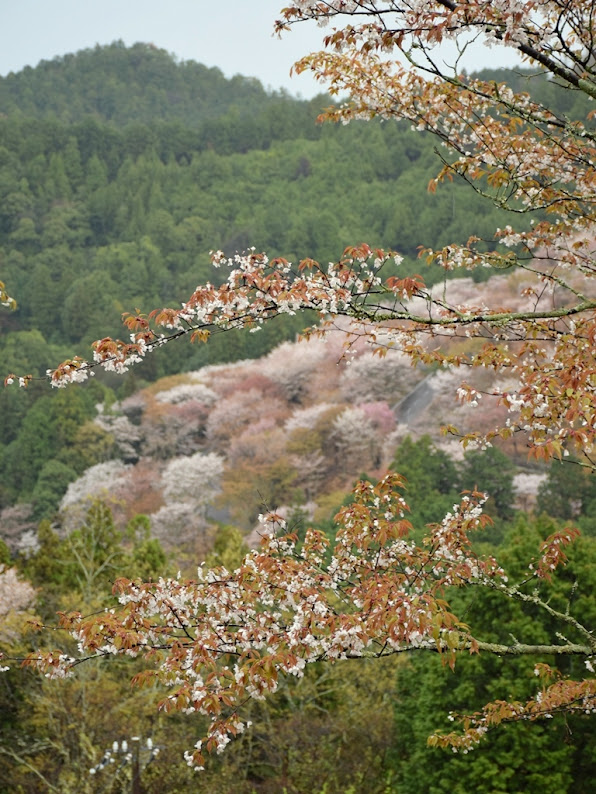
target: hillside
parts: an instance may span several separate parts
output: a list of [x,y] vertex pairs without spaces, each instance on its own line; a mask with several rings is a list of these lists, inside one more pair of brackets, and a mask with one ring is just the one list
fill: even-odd
[[219,69],[206,67],[194,61],[181,61],[152,44],[139,43],[127,48],[121,40],[111,44],[64,55],[0,78],[0,105],[5,115],[21,114],[28,117],[56,119],[65,124],[75,123],[88,116],[120,127],[130,123],[149,124],[158,120],[178,121],[195,128],[200,122],[222,116],[233,107],[242,116],[253,116],[269,103],[275,103],[282,95],[267,92],[256,79],[237,76],[228,81]]
[[[183,63],[147,44],[127,48],[118,43],[43,63],[0,81],[0,100],[5,111],[0,120],[0,278],[19,302],[17,312],[0,312],[0,371],[39,374],[73,353],[87,354],[91,340],[121,333],[121,312],[180,304],[199,282],[220,278],[210,265],[209,250],[218,249],[231,253],[252,246],[296,261],[307,256],[324,261],[338,259],[346,245],[361,241],[396,249],[406,256],[402,271],[421,272],[429,285],[444,278],[443,271],[432,272],[416,258],[419,245],[439,247],[474,233],[487,238],[508,220],[506,213],[480,201],[464,183],[450,183],[431,195],[425,188],[440,166],[432,141],[398,124],[356,124],[345,127],[315,124],[324,99],[305,102],[266,92],[254,80],[226,79],[218,72],[193,63]],[[264,356],[282,341],[293,339],[307,321],[287,316],[256,334],[217,335],[207,346],[178,345],[154,356],[125,381],[105,379],[80,393],[55,396],[44,383],[34,383],[25,397],[6,390],[0,393],[0,508],[37,498],[49,476],[45,467],[54,463],[68,466],[56,480],[63,488],[87,467],[94,455],[73,456],[71,447],[100,402],[114,400],[113,388],[121,398],[159,377],[220,363]],[[50,513],[55,505],[55,501],[41,502]],[[488,273],[475,270],[474,278],[485,278]]]
[[[383,359],[373,355],[364,343],[352,346],[346,356],[342,330],[334,330],[324,339],[283,343],[261,358],[203,367],[196,371],[164,378],[116,403],[104,399],[95,418],[87,420],[60,456],[43,464],[33,495],[33,517],[60,503],[59,522],[63,529],[73,529],[80,521],[90,498],[109,496],[118,521],[123,525],[140,513],[148,515],[153,536],[180,555],[182,548],[201,559],[210,551],[217,522],[230,523],[246,534],[253,530],[259,513],[272,509],[326,522],[360,475],[380,477],[398,456],[400,469],[412,469],[412,455],[401,448],[424,438],[451,473],[444,477],[446,493],[433,498],[431,508],[413,505],[423,524],[440,518],[440,510],[450,508],[460,489],[473,489],[480,462],[475,460],[474,471],[456,471],[468,459],[458,442],[441,436],[440,425],[455,424],[463,432],[473,428],[487,431],[505,418],[508,410],[489,397],[495,378],[489,369],[477,374],[471,382],[469,373],[413,367],[405,357],[391,349]],[[487,481],[495,488],[490,506],[509,518],[514,500],[528,509],[535,503],[538,486],[547,476],[540,466],[529,468],[525,452],[514,437],[505,449],[510,460],[495,450],[487,455]],[[472,295],[480,301],[497,296],[518,311],[525,306],[515,295],[515,277],[495,276],[483,285],[475,284],[471,278],[449,282],[449,298],[465,303]],[[464,376],[484,395],[482,408],[457,403],[456,392]],[[24,541],[11,533],[10,543],[28,542],[30,525],[26,510],[20,518]],[[517,492],[502,493],[501,475],[512,478],[517,471]],[[18,520],[10,531],[18,534]],[[454,341],[461,353],[461,340]]]

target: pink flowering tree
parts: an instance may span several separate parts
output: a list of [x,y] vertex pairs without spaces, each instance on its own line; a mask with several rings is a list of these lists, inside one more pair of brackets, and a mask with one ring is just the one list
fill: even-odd
[[361,407],[347,407],[335,419],[333,423],[332,438],[336,447],[337,455],[344,469],[356,473],[365,469],[378,465],[379,461],[381,439],[374,426],[372,419]]
[[0,673],[7,671],[11,666],[4,663],[5,658],[22,653],[24,648],[28,646],[26,635],[31,633],[29,622],[37,619],[33,611],[37,593],[30,583],[20,577],[15,568],[0,564]]
[[[346,249],[338,261],[325,266],[307,258],[295,264],[254,250],[228,257],[215,251],[212,264],[224,272],[220,285],[201,284],[180,307],[126,316],[129,340],[102,339],[95,342],[93,361],[70,358],[49,375],[55,387],[84,380],[99,366],[121,373],[156,349],[184,335],[205,343],[213,329],[257,328],[272,317],[313,309],[321,319],[305,336],[322,338],[338,325],[345,332],[346,358],[366,348],[381,361],[394,349],[411,362],[462,373],[452,397],[472,406],[499,404],[507,415],[493,427],[461,431],[451,424],[446,431],[477,447],[518,436],[537,459],[581,453],[581,464],[593,470],[596,427],[594,244],[596,168],[596,140],[590,117],[573,120],[502,83],[465,76],[456,63],[450,69],[436,47],[452,39],[464,50],[470,37],[510,49],[560,83],[592,99],[596,98],[593,3],[526,0],[414,0],[398,4],[390,0],[290,0],[276,27],[281,33],[309,19],[327,27],[324,50],[300,61],[297,70],[311,69],[333,94],[351,97],[325,114],[342,122],[375,117],[404,120],[444,144],[432,190],[457,177],[498,205],[533,217],[531,225],[496,229],[493,238],[422,251],[426,261],[443,270],[492,268],[500,285],[509,268],[525,274],[517,293],[492,288],[490,305],[471,294],[457,298],[447,289],[429,289],[421,277],[400,274],[401,255],[361,244]],[[453,666],[459,654],[533,655],[537,661],[536,694],[524,702],[499,701],[462,718],[460,730],[433,740],[466,751],[499,723],[544,718],[559,712],[593,713],[596,707],[595,634],[579,614],[554,608],[544,596],[543,583],[557,574],[577,533],[571,528],[559,529],[541,544],[521,580],[511,581],[496,559],[476,552],[472,538],[485,524],[482,493],[468,494],[417,544],[411,534],[398,476],[392,475],[377,483],[357,485],[353,504],[338,513],[335,545],[311,530],[301,546],[276,515],[263,516],[263,543],[235,571],[199,569],[197,579],[115,583],[119,607],[100,616],[64,615],[61,625],[79,640],[80,656],[71,660],[58,652],[32,655],[29,662],[50,674],[64,674],[85,658],[114,654],[146,657],[149,670],[134,677],[137,684],[157,679],[166,690],[162,708],[206,714],[210,725],[204,742],[188,753],[188,764],[201,768],[204,749],[220,751],[246,726],[242,713],[245,701],[274,693],[281,675],[298,676],[314,661],[418,652],[436,653]],[[556,621],[560,628],[546,645],[516,637],[507,644],[489,642],[449,605],[453,587],[486,588]],[[584,661],[585,677],[564,677],[542,660],[574,655]],[[304,400],[302,370],[297,361],[293,371],[277,380],[289,399]],[[473,373],[489,368],[499,373],[501,386],[482,390]],[[358,395],[364,403],[389,398],[375,393]],[[285,364],[272,358],[271,378]]]
[[15,568],[0,565],[0,642],[5,643],[10,640],[14,640],[18,623],[18,615],[22,618],[34,601],[37,593],[30,583],[20,578]]
[[223,458],[215,453],[204,453],[198,452],[190,456],[183,456],[172,459],[164,468],[161,478],[161,483],[165,504],[155,513],[151,515],[153,533],[167,542],[181,542],[204,530],[206,525],[205,514],[208,506],[218,492],[223,471]]

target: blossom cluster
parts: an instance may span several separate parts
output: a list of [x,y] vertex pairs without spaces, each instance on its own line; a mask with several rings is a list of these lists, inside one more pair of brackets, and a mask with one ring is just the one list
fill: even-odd
[[[280,675],[302,676],[308,663],[402,652],[412,648],[432,648],[448,656],[474,643],[467,626],[452,612],[442,596],[445,586],[470,581],[505,581],[504,574],[492,559],[480,559],[473,553],[468,534],[483,526],[482,495],[467,495],[419,547],[409,536],[411,526],[405,517],[408,507],[401,494],[403,480],[393,473],[374,485],[365,481],[356,486],[354,503],[340,511],[335,546],[329,550],[329,541],[322,533],[310,529],[302,543],[289,531],[283,517],[273,514],[262,515],[262,546],[248,555],[237,570],[199,568],[196,580],[160,579],[156,584],[118,580],[115,587],[121,606],[94,617],[63,616],[63,624],[77,640],[80,655],[143,655],[152,648],[162,648],[163,655],[154,672],[136,676],[155,675],[168,690],[161,708],[202,713],[211,721],[204,745],[211,751],[221,752],[231,737],[243,730],[244,721],[239,714],[246,699],[262,699],[276,690]],[[44,658],[33,656],[30,661],[53,676],[66,674],[74,660],[52,652]],[[187,756],[198,769],[204,764],[201,746]]]

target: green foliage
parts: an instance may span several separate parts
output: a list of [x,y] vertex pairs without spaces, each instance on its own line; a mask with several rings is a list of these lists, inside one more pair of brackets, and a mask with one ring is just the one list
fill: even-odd
[[[275,700],[250,704],[251,730],[234,742],[220,759],[214,758],[202,774],[201,785],[212,794],[267,794],[309,792],[320,794],[387,794],[393,790],[391,785],[390,750],[393,738],[391,703],[397,660],[387,659],[382,661],[361,661],[356,665],[346,662],[335,665],[311,665],[300,680],[282,679]],[[169,790],[181,792],[194,789],[176,788],[177,776],[184,776],[185,768],[173,762],[171,770],[172,778],[168,775]]]
[[482,451],[471,451],[466,453],[461,469],[460,480],[463,488],[470,490],[480,487],[489,493],[489,499],[486,506],[485,512],[493,517],[508,520],[513,517],[513,477],[517,469],[511,460],[495,446]]
[[70,443],[59,455],[79,474],[92,466],[110,459],[113,455],[115,446],[113,436],[91,421],[87,421],[77,428]]
[[[93,381],[88,388],[48,393],[50,388],[34,390],[23,399],[24,406],[19,407],[13,396],[3,398],[13,417],[20,419],[20,426],[8,433],[9,442],[0,452],[0,472],[5,504],[22,499],[32,499],[35,491],[35,499],[40,500],[35,512],[36,518],[44,517],[53,511],[68,485],[74,478],[62,468],[60,477],[54,482],[44,474],[43,482],[38,482],[45,465],[52,461],[80,473],[86,461],[108,453],[104,435],[94,448],[89,449],[88,438],[81,428],[95,413],[95,404],[110,394],[105,388]],[[27,406],[27,397],[31,403],[28,411],[23,411]],[[11,395],[7,390],[0,394],[0,403],[4,394]]]
[[538,512],[543,512],[555,518],[567,520],[571,519],[583,532],[593,537],[596,536],[596,483],[589,470],[583,467],[580,461],[574,460],[568,464],[555,461],[551,464],[546,481],[542,483],[539,489],[536,508]]
[[59,503],[69,484],[77,478],[77,471],[56,459],[52,459],[46,462],[41,469],[32,493],[32,500],[34,509],[33,518],[38,519],[51,514],[57,510]]
[[99,598],[110,599],[111,585],[117,577],[154,579],[161,575],[167,575],[168,559],[158,540],[150,537],[150,526],[148,516],[138,515],[130,520],[123,533],[116,527],[110,506],[100,500],[94,500],[90,504],[79,527],[63,538],[59,537],[47,520],[41,521],[38,530],[38,550],[20,562],[25,576],[36,586],[44,587],[44,607],[52,616],[52,610],[59,608],[61,599],[67,597],[72,608],[81,607],[81,599],[86,603]]
[[54,593],[61,587],[63,579],[63,566],[60,561],[61,549],[61,540],[48,519],[44,519],[39,523],[37,534],[38,547],[35,553],[21,562],[21,567],[24,575],[34,586],[43,587],[46,598],[54,604],[55,602],[52,598],[48,598],[48,591]]
[[165,574],[168,568],[168,558],[158,539],[150,537],[150,521],[148,516],[140,514],[132,518],[127,524],[124,535],[130,546],[128,553],[129,560],[122,566],[127,569],[126,576],[130,578],[139,578],[144,581],[149,581]]
[[228,570],[233,570],[239,566],[246,555],[248,550],[242,534],[239,530],[232,526],[228,525],[221,525],[218,528],[214,538],[213,549],[206,558],[205,563],[207,567],[223,566]]
[[451,459],[448,454],[435,446],[429,436],[424,436],[416,441],[407,436],[397,449],[391,468],[405,477],[407,485],[406,498],[411,511],[410,520],[417,527],[440,521],[459,499],[462,491],[472,491],[479,485],[489,493],[485,512],[495,520],[497,527],[490,532],[490,539],[499,537],[499,524],[513,516],[513,504],[514,500],[513,481],[515,466],[504,453],[494,447],[481,451],[466,452],[463,461],[459,463]]
[[[426,745],[427,737],[436,730],[449,730],[448,712],[471,713],[489,701],[511,697],[522,699],[532,694],[532,669],[536,662],[542,661],[556,666],[557,662],[549,658],[503,658],[485,654],[458,658],[455,674],[437,658],[412,656],[397,676],[395,766],[399,790],[438,794],[444,792],[491,794],[564,794],[568,792],[590,792],[596,768],[596,744],[586,718],[555,718],[551,721],[534,724],[520,723],[502,727],[491,736],[490,740],[468,754],[455,755]],[[525,641],[540,643],[564,628],[544,619],[533,608],[521,608],[519,603],[494,592],[479,590],[469,593],[454,593],[452,603],[465,611],[465,619],[471,625],[480,627],[480,640],[510,643],[512,637],[524,637]],[[499,550],[499,558],[504,564],[512,582],[524,575],[523,564],[546,536],[557,528],[551,520],[530,521],[521,516],[509,531]],[[570,561],[557,584],[544,583],[541,595],[556,608],[563,609],[574,595],[574,581],[581,580],[582,592],[589,592],[596,568],[596,545],[592,539],[583,539],[570,555]],[[579,663],[567,658],[560,663],[565,673],[582,675]],[[584,616],[587,621],[595,609],[593,599],[586,599]]]
[[223,115],[232,107],[240,108],[243,115],[254,115],[255,109],[269,97],[257,80],[237,76],[228,81],[219,69],[206,67],[191,61],[179,63],[165,51],[149,44],[136,44],[128,49],[121,40],[107,46],[90,49],[42,62],[39,67],[0,79],[0,102],[7,113],[19,112],[29,116],[41,117],[50,115],[62,122],[74,122],[91,115],[121,126],[127,125],[131,137],[154,118],[180,120],[191,126],[202,120]]
[[446,453],[435,446],[429,436],[425,436],[415,442],[409,437],[405,438],[400,445],[390,468],[405,477],[406,485],[405,497],[411,509],[410,519],[415,526],[422,526],[438,521],[451,509],[453,504],[459,500],[459,473],[456,465]]
[[0,565],[10,565],[11,561],[11,556],[10,551],[6,543],[0,538]]
[[63,548],[64,582],[69,591],[74,590],[80,593],[87,602],[94,593],[109,591],[109,583],[114,580],[116,571],[122,567],[124,552],[120,545],[121,535],[115,526],[110,508],[104,502],[94,501],[89,508],[83,525],[69,534],[65,540]]

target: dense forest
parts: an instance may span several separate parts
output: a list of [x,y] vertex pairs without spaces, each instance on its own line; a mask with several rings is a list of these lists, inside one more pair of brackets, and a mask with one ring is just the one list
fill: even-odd
[[[410,483],[413,522],[418,526],[440,519],[461,490],[473,488],[480,472],[493,483],[492,527],[482,543],[500,547],[514,572],[525,547],[572,517],[586,535],[551,598],[558,603],[572,597],[575,578],[594,579],[596,488],[588,477],[560,466],[528,468],[523,453],[513,447],[461,456],[424,431],[429,419],[445,410],[438,396],[408,425],[395,406],[434,372],[413,370],[390,356],[382,368],[359,350],[352,371],[335,365],[340,355],[293,342],[306,318],[284,317],[257,334],[221,333],[204,346],[172,345],[124,379],[101,375],[82,388],[53,391],[42,378],[24,390],[0,392],[0,563],[19,570],[14,609],[0,609],[0,649],[29,647],[38,641],[24,626],[26,617],[49,622],[60,609],[98,610],[110,604],[110,584],[119,576],[154,578],[200,563],[233,565],[242,557],[262,503],[284,505],[299,534],[308,522],[333,537],[333,519],[357,476],[378,477],[385,466],[400,470]],[[400,124],[376,122],[335,127],[316,123],[331,99],[324,94],[308,102],[265,90],[252,78],[225,79],[219,70],[176,59],[153,45],[116,43],[48,61],[0,80],[0,276],[19,303],[16,310],[0,312],[0,372],[40,375],[67,355],[86,354],[91,340],[121,333],[122,312],[180,304],[198,282],[223,278],[210,264],[210,249],[232,254],[252,246],[291,259],[336,260],[346,245],[362,241],[399,250],[407,273],[422,272],[428,285],[443,279],[417,258],[419,245],[437,247],[475,235],[488,240],[508,216],[455,181],[430,194],[426,187],[441,165],[435,141]],[[76,678],[60,685],[14,670],[0,677],[0,782],[0,792],[114,792],[123,790],[128,767],[87,775],[113,741],[135,733],[152,736],[161,753],[143,772],[144,791],[273,792],[486,792],[589,792],[596,772],[596,743],[581,719],[504,729],[490,746],[454,759],[425,743],[450,708],[479,706],[493,695],[493,679],[507,677],[514,695],[523,697],[525,661],[470,659],[454,686],[449,668],[417,658],[356,665],[314,666],[302,681],[283,684],[276,702],[253,703],[253,729],[197,780],[180,759],[198,730],[198,720],[156,714],[157,692],[129,688],[130,669],[120,662],[88,665]],[[531,91],[573,117],[587,113],[577,95],[526,73],[506,74],[507,82]],[[465,608],[501,616],[486,630],[493,638],[531,625],[533,617],[519,610],[507,616],[479,597]],[[482,291],[485,273],[474,271],[465,283]],[[549,628],[534,621],[537,642]],[[523,476],[540,484],[523,492]],[[180,460],[193,475],[185,486]],[[505,79],[501,72],[485,72],[485,79]]]

